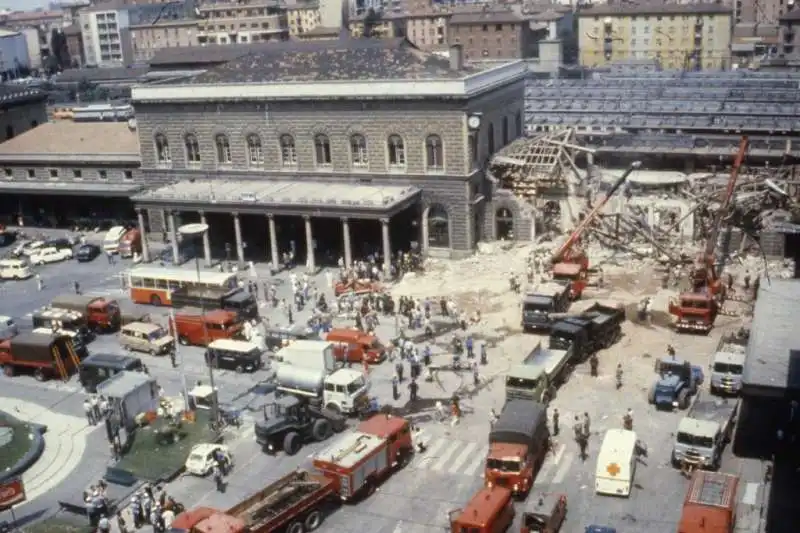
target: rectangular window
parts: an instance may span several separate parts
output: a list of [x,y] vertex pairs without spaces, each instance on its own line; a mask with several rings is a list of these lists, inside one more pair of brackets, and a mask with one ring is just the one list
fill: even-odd
[[51,179],[56,179],[59,177],[59,173],[57,169],[50,169],[49,171],[49,175]]
[[124,179],[127,180],[131,180],[133,179],[133,175],[132,171],[128,170],[127,170],[125,171],[124,172]]
[[6,178],[12,178],[13,176],[13,170],[10,168],[5,168],[4,170],[4,174]]
[[107,171],[105,170],[98,170],[98,178],[102,180],[106,180],[108,178]]
[[77,169],[74,169],[72,172],[74,180],[75,179],[82,179],[82,171]]
[[28,179],[35,179],[36,175],[35,174],[35,170],[33,169],[27,169],[27,175]]

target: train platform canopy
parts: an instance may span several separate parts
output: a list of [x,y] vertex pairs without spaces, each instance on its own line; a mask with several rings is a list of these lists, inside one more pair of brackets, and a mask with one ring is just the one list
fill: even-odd
[[363,218],[390,216],[401,211],[416,201],[422,191],[414,186],[374,185],[355,182],[305,181],[199,180],[185,180],[167,186],[146,191],[132,198],[137,206],[148,208],[196,209],[211,212],[229,212],[233,209],[243,214],[312,215],[319,217],[357,215]]
[[762,278],[754,311],[743,376],[743,395],[778,397],[800,395],[800,337],[796,332],[798,315],[800,315],[800,280],[792,279],[770,279]]
[[127,198],[139,192],[144,188],[141,184],[129,183],[102,183],[68,182],[50,181],[45,183],[41,182],[26,182],[12,181],[4,182],[0,181],[0,193],[57,196],[95,196]]

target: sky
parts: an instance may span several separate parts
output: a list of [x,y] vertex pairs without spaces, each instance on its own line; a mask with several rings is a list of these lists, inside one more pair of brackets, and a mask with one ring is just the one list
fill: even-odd
[[5,9],[10,9],[16,11],[33,10],[39,7],[47,7],[49,0],[0,0],[0,8]]

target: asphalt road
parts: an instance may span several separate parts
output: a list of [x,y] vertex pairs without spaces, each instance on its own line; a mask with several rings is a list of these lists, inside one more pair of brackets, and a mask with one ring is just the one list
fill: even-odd
[[[681,413],[655,412],[645,401],[650,381],[628,383],[618,392],[610,374],[591,379],[586,368],[578,368],[560,391],[553,404],[561,411],[561,435],[556,438],[555,452],[549,456],[527,503],[518,504],[518,511],[534,503],[536,491],[564,493],[569,500],[569,512],[563,533],[581,533],[588,524],[615,526],[620,531],[675,531],[688,481],[668,465],[672,439]],[[420,384],[421,407],[408,413],[420,429],[416,437],[426,443],[427,451],[416,457],[410,465],[387,480],[374,495],[357,505],[342,507],[328,517],[320,531],[343,533],[368,530],[377,533],[440,533],[446,525],[449,511],[463,507],[483,483],[482,468],[488,446],[489,410],[503,405],[503,372],[535,343],[534,336],[519,337],[519,350],[489,349],[489,364],[481,368],[480,387],[473,388],[471,373],[440,372],[436,382]],[[254,441],[253,420],[260,416],[260,407],[271,399],[259,384],[270,377],[270,368],[251,375],[221,371],[214,373],[221,400],[245,410],[245,425],[227,440],[235,455],[235,467],[225,494],[215,492],[212,481],[185,476],[171,484],[168,491],[181,502],[225,508],[295,468],[310,466],[310,457],[325,444],[308,445],[295,457],[264,455]],[[71,291],[73,282],[78,280],[84,292],[124,299],[118,274],[130,265],[124,261],[110,266],[102,256],[89,265],[69,262],[41,267],[45,288],[37,292],[35,280],[3,283],[0,313],[17,317],[23,327],[30,327],[27,315],[59,294]],[[648,456],[638,465],[633,492],[629,500],[595,496],[593,485],[597,453],[605,429],[621,426],[621,414],[629,407],[634,410],[636,436],[648,446]],[[70,474],[37,481],[46,488],[36,499],[16,509],[18,518],[52,508],[60,498],[80,492],[101,476],[107,465],[108,447],[102,431],[86,429],[68,457],[56,457]],[[40,415],[42,423],[64,414],[83,419],[81,404],[84,396],[76,381],[39,383],[24,375],[10,379],[0,375],[0,395],[45,406]],[[182,348],[179,369],[172,368],[168,358],[141,356],[168,395],[180,395],[184,376],[189,383],[209,379],[200,348]],[[763,465],[726,456],[723,471],[739,472],[744,479],[740,495],[742,514],[737,531],[756,531],[763,493]],[[391,397],[392,364],[385,363],[371,369],[372,393],[383,402],[403,406],[407,400],[406,390],[396,402]],[[588,411],[593,421],[588,460],[581,461],[571,435],[571,417]],[[465,416],[456,427],[433,416],[434,400],[448,398],[457,391],[462,395]],[[100,337],[89,346],[91,352],[124,353],[114,335]],[[393,319],[380,324],[376,333],[385,340],[396,334]],[[287,321],[273,310],[262,305],[262,312],[273,324]],[[435,347],[435,364],[450,362],[442,347]],[[708,337],[697,348],[707,354],[716,341]],[[626,324],[627,337],[634,339],[645,332]],[[280,297],[288,297],[288,283],[279,284]],[[267,279],[266,270],[259,267],[259,279]],[[163,315],[163,310],[147,307],[148,312]],[[322,274],[315,279],[322,288],[325,278]],[[652,368],[652,360],[636,363]],[[302,312],[295,319],[304,320]]]

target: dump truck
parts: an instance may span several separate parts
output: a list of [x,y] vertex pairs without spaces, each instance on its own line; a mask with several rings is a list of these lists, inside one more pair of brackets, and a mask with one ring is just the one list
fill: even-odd
[[12,377],[18,373],[31,372],[37,381],[43,381],[57,377],[67,382],[72,373],[79,367],[80,362],[69,337],[62,334],[23,333],[0,343],[0,363],[6,376]]
[[543,348],[540,341],[521,363],[512,367],[507,373],[505,387],[505,394],[507,402],[513,399],[523,399],[546,403],[553,397],[556,388],[565,381],[571,368],[572,348],[562,349]]
[[224,512],[205,507],[190,510],[178,515],[171,525],[173,532],[202,533],[211,532],[242,533],[271,533],[282,531],[293,533],[309,532],[317,529],[322,523],[324,517],[323,508],[334,495],[334,482],[325,476],[301,470],[291,472]]
[[335,491],[341,501],[347,501],[362,495],[377,487],[380,482],[397,468],[404,466],[413,456],[414,450],[411,438],[410,422],[404,418],[383,414],[378,414],[360,423],[354,431],[343,434],[327,448],[317,453],[313,459],[314,468],[325,476],[334,481]]
[[692,476],[684,502],[678,528],[679,533],[734,533],[736,519],[739,477],[729,474],[696,470]]
[[492,427],[489,436],[490,446],[485,465],[485,481],[488,487],[497,485],[509,488],[515,496],[524,498],[532,487],[536,476],[542,465],[547,453],[550,434],[547,424],[546,406],[536,401],[516,399],[507,402]]
[[522,327],[524,332],[548,331],[551,325],[560,315],[568,310],[571,302],[569,285],[555,282],[547,282],[539,285],[524,294],[522,301]]
[[198,307],[208,310],[214,310],[218,309],[235,312],[243,320],[259,319],[259,315],[257,303],[253,295],[240,288],[227,290],[209,287],[198,287],[182,286],[173,290],[171,294],[171,300],[173,308]]
[[738,395],[741,390],[748,338],[746,335],[731,334],[725,335],[721,338],[713,356],[711,364],[710,388],[711,394],[726,395]]
[[78,294],[66,294],[57,297],[51,301],[50,307],[56,309],[64,309],[82,313],[86,318],[86,322],[91,329],[97,332],[112,332],[118,330],[121,324],[121,316],[120,307],[117,301],[103,297]]
[[718,398],[697,399],[684,418],[680,421],[673,445],[672,460],[673,466],[687,472],[700,468],[705,469],[718,470],[722,460],[722,455],[725,447],[731,440],[738,410],[738,401]]
[[555,333],[550,335],[558,340],[567,341],[574,345],[577,358],[581,360],[602,349],[608,348],[618,341],[622,334],[621,324],[625,319],[625,308],[596,303],[580,314],[562,319],[565,323],[579,326],[582,331],[578,334],[568,335],[569,330],[557,327]]

